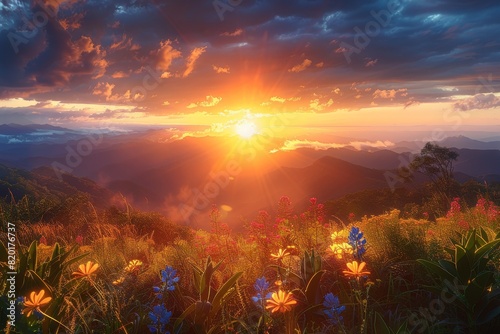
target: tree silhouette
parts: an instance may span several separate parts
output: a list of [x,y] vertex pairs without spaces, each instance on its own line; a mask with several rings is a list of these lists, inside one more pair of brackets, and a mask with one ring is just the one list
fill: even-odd
[[453,175],[453,162],[457,160],[459,154],[446,147],[442,147],[438,145],[428,142],[422,149],[419,155],[416,155],[409,165],[410,166],[401,168],[400,175],[407,179],[412,179],[415,172],[420,172],[430,178],[437,192],[441,193],[448,200],[450,196],[456,182]]

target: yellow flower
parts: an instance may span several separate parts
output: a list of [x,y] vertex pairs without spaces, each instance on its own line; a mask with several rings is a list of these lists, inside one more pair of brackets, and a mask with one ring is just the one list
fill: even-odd
[[123,277],[121,277],[117,279],[112,282],[113,285],[121,285],[124,281],[125,278]]
[[344,242],[340,244],[334,244],[330,246],[330,250],[340,259],[342,258],[344,254],[351,254],[353,253],[353,249],[351,245],[345,242]]
[[45,293],[46,292],[42,289],[37,294],[34,290],[24,303],[25,308],[23,309],[22,313],[27,315],[29,317],[32,313],[34,310],[40,311],[40,307],[50,302],[52,298],[51,297],[47,297],[43,298]]
[[358,278],[365,275],[369,275],[371,273],[368,271],[363,271],[364,268],[366,264],[365,262],[361,262],[359,265],[357,261],[354,261],[350,263],[346,263],[349,270],[345,270],[343,271],[344,275],[348,277],[351,276],[357,278]]
[[129,261],[128,265],[124,269],[126,272],[133,273],[137,272],[143,264],[142,261],[135,259],[130,261]]
[[266,305],[266,309],[270,309],[272,313],[277,312],[281,312],[283,313],[291,310],[291,306],[297,303],[293,298],[292,293],[286,292],[280,290],[272,294],[271,298],[267,300]]
[[271,257],[279,261],[280,259],[281,261],[284,257],[289,255],[289,253],[287,249],[284,250],[280,248],[276,254],[271,253]]
[[78,268],[78,271],[73,272],[72,275],[77,278],[90,278],[90,276],[98,269],[99,265],[99,264],[89,261],[85,264],[80,264]]

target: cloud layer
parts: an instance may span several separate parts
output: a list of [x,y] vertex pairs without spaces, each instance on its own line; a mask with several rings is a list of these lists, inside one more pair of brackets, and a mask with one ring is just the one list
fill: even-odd
[[[450,0],[435,1],[427,0],[328,1],[312,0],[245,1],[219,12],[212,1],[76,0],[38,0],[30,4],[16,1],[0,4],[0,51],[0,99],[19,98],[70,103],[85,101],[90,104],[110,103],[132,107],[147,114],[182,114],[201,107],[210,112],[260,106],[262,112],[271,112],[276,105],[288,106],[299,112],[326,113],[342,109],[355,110],[372,106],[416,106],[420,103],[449,101],[458,110],[498,108],[498,98],[491,95],[500,91],[498,72],[500,48],[496,32],[500,30],[500,5],[498,1]],[[456,96],[470,97],[456,103]]]

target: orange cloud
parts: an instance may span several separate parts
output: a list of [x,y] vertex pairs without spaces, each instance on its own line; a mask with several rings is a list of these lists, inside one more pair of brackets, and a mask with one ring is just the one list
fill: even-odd
[[93,95],[101,96],[105,97],[106,101],[112,100],[111,99],[115,85],[106,82],[99,82],[94,88],[92,92]]
[[[131,98],[131,94],[130,90],[127,90],[124,95],[117,94],[113,94],[113,91],[116,85],[105,82],[99,82],[94,88],[92,92],[93,95],[104,97],[106,101],[119,102],[129,101]],[[140,94],[136,94],[135,99],[140,98]]]
[[160,42],[160,48],[156,51],[157,58],[156,65],[157,69],[160,69],[165,71],[169,68],[172,63],[174,59],[181,57],[181,52],[173,48],[171,40],[167,40]]
[[240,27],[239,29],[237,29],[233,32],[225,32],[219,35],[221,36],[234,37],[242,35],[243,31]]
[[373,98],[378,99],[376,98],[389,99],[394,99],[399,93],[399,96],[407,96],[408,94],[407,90],[408,89],[404,88],[403,89],[399,89],[395,90],[394,89],[388,90],[381,90],[377,89],[373,94]]
[[194,69],[195,64],[198,58],[205,52],[207,47],[205,46],[203,47],[198,47],[192,50],[191,54],[189,55],[187,59],[186,68],[182,76],[182,77],[186,77],[190,74],[191,74]]
[[229,74],[230,72],[230,68],[228,67],[219,67],[215,65],[212,66],[214,70],[217,74],[223,74],[221,73]]
[[315,100],[311,100],[309,106],[312,110],[318,111],[322,111],[327,108],[333,105],[333,101],[334,100],[330,99],[322,104],[319,99],[313,99]]
[[203,101],[195,103],[194,102],[189,104],[187,107],[189,109],[199,107],[212,107],[218,104],[222,99],[222,97],[216,97],[207,95],[205,101]]
[[274,96],[270,98],[270,101],[275,102],[284,103],[286,101],[290,101],[295,102],[301,100],[301,98],[299,97],[284,98],[276,96]]
[[292,68],[287,71],[292,72],[293,72],[297,73],[303,71],[307,68],[312,64],[312,61],[308,59],[305,59],[301,64],[293,66]]
[[105,73],[109,62],[105,59],[106,51],[102,50],[101,45],[95,45],[90,37],[86,36],[82,36],[74,43],[73,50],[71,57],[74,59],[68,59],[68,63],[72,63],[71,62],[83,64],[90,53],[93,57],[92,64],[94,67],[95,74],[92,78],[96,79],[102,77]]
[[123,71],[117,71],[115,72],[111,75],[113,79],[114,78],[124,78],[129,76],[129,74]]
[[281,151],[292,151],[301,148],[310,148],[316,150],[326,150],[332,148],[337,148],[352,147],[358,150],[360,150],[367,147],[372,148],[384,148],[394,146],[394,143],[390,141],[353,141],[345,143],[328,143],[316,141],[302,140],[286,140],[281,148],[272,151],[274,152]]

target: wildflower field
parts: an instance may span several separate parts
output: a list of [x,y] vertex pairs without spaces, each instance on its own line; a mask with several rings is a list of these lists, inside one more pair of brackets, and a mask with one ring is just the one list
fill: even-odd
[[[76,212],[69,223],[27,223],[26,207],[20,203],[2,212],[3,226],[15,221],[16,231],[16,251],[15,300],[9,299],[9,242],[7,230],[2,231],[0,250],[1,328],[6,333],[321,333],[492,333],[500,328],[500,212],[496,205],[480,196],[475,206],[465,207],[458,198],[454,199],[447,214],[432,221],[424,213],[420,217],[402,218],[398,209],[382,215],[357,218],[351,214],[346,222],[325,215],[324,205],[311,198],[308,209],[301,213],[294,210],[289,197],[281,197],[273,214],[261,210],[240,232],[231,231],[215,206],[208,218],[212,230],[194,230],[176,225],[157,215],[128,210],[99,213],[91,209]],[[14,314],[15,326],[7,323],[10,314]]]

